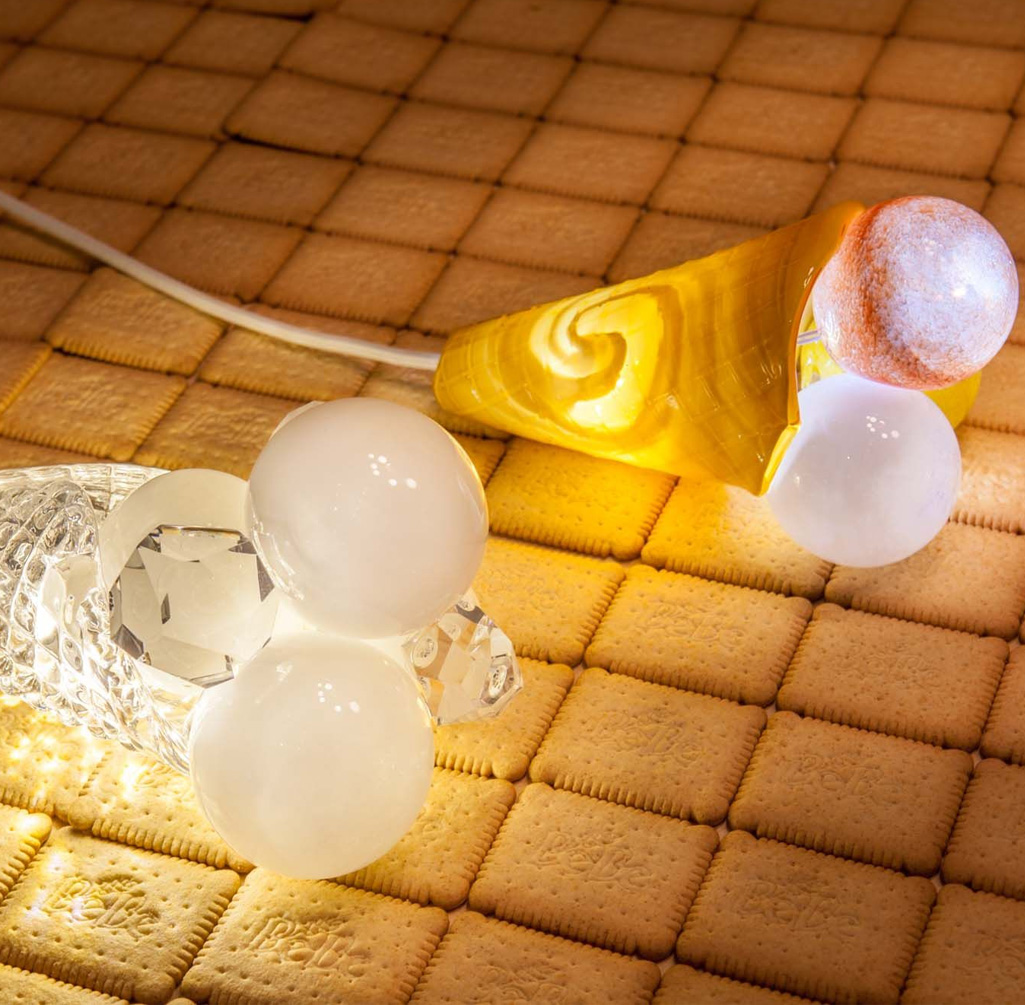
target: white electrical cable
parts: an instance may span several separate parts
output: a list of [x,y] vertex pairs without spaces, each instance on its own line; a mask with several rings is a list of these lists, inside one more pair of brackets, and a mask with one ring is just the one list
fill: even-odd
[[329,334],[297,326],[226,303],[211,295],[200,291],[161,272],[5,192],[0,188],[0,206],[10,217],[67,245],[184,304],[227,323],[297,345],[346,356],[352,356],[402,367],[428,371],[437,370],[440,354],[382,345],[347,336]]

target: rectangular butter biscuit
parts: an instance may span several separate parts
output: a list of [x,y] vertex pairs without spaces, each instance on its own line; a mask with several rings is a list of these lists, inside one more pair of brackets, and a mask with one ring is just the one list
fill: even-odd
[[[840,1003],[875,1001],[896,1002],[936,894],[931,882],[922,877],[908,877],[874,866],[848,861],[735,831],[726,836],[693,905],[676,949],[680,960],[733,978],[768,985],[779,990]],[[795,946],[815,947],[809,951],[792,952]]]

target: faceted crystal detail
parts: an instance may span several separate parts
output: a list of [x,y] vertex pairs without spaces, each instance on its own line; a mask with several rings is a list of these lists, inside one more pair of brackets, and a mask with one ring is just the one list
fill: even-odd
[[137,488],[163,472],[156,469],[120,464],[83,464],[0,471],[0,690],[59,717],[66,725],[83,725],[92,733],[150,753],[176,769],[188,772],[188,731],[191,712],[202,691],[192,683],[160,673],[132,658],[111,640],[109,594],[101,585],[97,561],[97,524]]
[[211,686],[233,677],[237,666],[254,656],[270,639],[280,598],[250,540],[237,530],[160,525],[148,534],[133,551],[114,584],[110,595],[112,639],[127,655],[200,686]]
[[511,641],[477,604],[474,596],[468,595],[445,613],[438,621],[408,638],[403,647],[424,690],[429,707],[439,725],[472,721],[497,715],[522,687],[522,677]]

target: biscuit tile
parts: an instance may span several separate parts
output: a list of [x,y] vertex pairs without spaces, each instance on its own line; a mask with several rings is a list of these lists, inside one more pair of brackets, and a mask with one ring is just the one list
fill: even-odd
[[[356,395],[375,364],[365,360],[306,348],[238,328],[231,328],[203,360],[199,375],[203,381],[252,392],[303,401],[328,400]],[[392,329],[355,322],[256,305],[250,308],[255,312],[315,330],[386,344],[392,342],[395,334]]]
[[[401,325],[406,322],[439,275],[445,263],[444,255],[420,250],[353,239],[347,237],[312,234],[307,237],[266,288],[262,299],[273,306],[348,317],[377,324]],[[338,276],[346,276],[345,284],[337,283]]]
[[198,211],[171,209],[140,245],[135,253],[142,261],[183,281],[219,294],[253,301],[298,245],[304,233],[299,229]]
[[624,575],[622,568],[614,563],[492,537],[488,542],[484,560],[474,583],[482,605],[510,637],[520,655],[573,666],[580,662],[585,649]]
[[66,4],[68,0],[37,0],[29,5],[20,0],[1,0],[0,5],[0,38],[10,39],[20,42],[30,41],[50,22],[57,16]]
[[[883,869],[733,832],[726,836],[695,901],[676,951],[681,960],[734,978],[768,984],[778,989],[839,1002],[896,1001],[936,894],[932,884],[923,877],[910,878]],[[795,940],[809,940],[815,951],[791,953]]]
[[[94,197],[37,188],[29,191],[21,197],[31,205],[125,252],[132,251],[144,235],[151,230],[162,213],[158,208],[121,200]],[[88,272],[94,264],[91,258],[14,222],[0,225],[0,257],[38,264]]]
[[1025,76],[1025,53],[896,37],[888,40],[864,87],[864,93],[869,96],[1000,111],[1009,110]]
[[750,22],[746,22],[717,75],[719,79],[748,84],[840,95],[856,95],[883,43],[877,36]]
[[453,916],[448,932],[431,961],[411,1001],[415,1005],[459,1005],[465,1000],[467,976],[472,974],[475,992],[481,1001],[544,1001],[556,993],[566,1005],[580,1005],[599,1000],[614,1001],[623,1005],[647,1005],[659,977],[657,967],[650,962],[627,958],[610,952],[485,917],[472,911]]
[[605,13],[606,5],[590,0],[475,0],[450,32],[454,38],[491,45],[551,53],[575,55]]
[[606,270],[630,231],[637,217],[637,210],[631,207],[604,205],[565,197],[499,188],[461,243],[459,249],[463,253],[526,266],[543,267],[598,276]]
[[0,965],[0,995],[7,1001],[28,1005],[128,1005],[121,999],[116,999],[98,992],[77,987],[17,968]]
[[188,375],[193,373],[224,327],[220,323],[197,311],[162,295],[110,269],[102,268],[95,272],[47,332],[47,342],[66,352],[122,365]]
[[1007,343],[984,369],[978,395],[966,421],[970,426],[1010,433],[1025,433],[1025,404],[1021,392],[1025,384],[1025,346]]
[[[65,829],[54,834],[26,871],[15,892],[0,904],[0,929],[5,933],[0,950],[2,961],[106,992],[150,1003],[166,1001],[238,886],[238,876],[229,870],[217,870],[176,859],[100,841]],[[165,932],[173,926],[177,937],[168,941]]]
[[446,929],[447,916],[438,908],[425,908],[331,883],[290,880],[259,868],[251,874],[185,977],[181,990],[197,999],[263,1005],[280,1005],[280,988],[287,985],[298,1000],[338,1005],[356,1001],[380,1005],[405,1002]]
[[8,407],[42,366],[50,354],[48,346],[20,341],[0,341],[0,411]]
[[87,126],[57,157],[43,175],[42,182],[48,186],[95,195],[167,204],[197,172],[216,147],[209,141],[94,123]]
[[467,454],[477,471],[482,483],[487,486],[495,470],[505,451],[505,444],[501,440],[458,434],[454,434],[454,437]]
[[248,143],[227,142],[223,145],[176,201],[183,206],[277,223],[309,226],[352,170],[352,164],[341,160],[270,148]]
[[723,822],[766,719],[763,710],[648,683],[597,669],[586,670],[567,696],[530,767],[530,779],[622,804],[713,825]]
[[134,463],[175,469],[189,467],[208,467],[226,471],[243,478],[247,476],[260,450],[284,416],[296,407],[295,402],[197,383],[191,386],[140,446],[133,457]]
[[395,109],[395,99],[275,70],[261,81],[227,119],[224,127],[230,134],[256,142],[334,156],[354,157],[359,154]]
[[[378,363],[360,391],[360,395],[388,400],[422,412],[451,432],[477,436],[486,436],[507,438],[508,434],[485,426],[473,420],[447,412],[439,406],[432,390],[433,374],[429,371]],[[439,352],[444,343],[443,339],[410,331],[400,332],[393,343],[398,347],[430,352]]]
[[[5,806],[0,806],[0,895],[5,896],[50,833],[51,821],[45,814],[31,813]],[[0,978],[0,990],[2,990],[2,978]]]
[[854,99],[751,86],[737,83],[725,82],[715,86],[687,131],[688,141],[706,145],[813,160],[829,160],[856,109]]
[[728,17],[717,17],[642,7],[614,6],[590,37],[582,52],[584,59],[675,73],[710,74],[717,69],[737,32],[739,20]]
[[948,523],[929,545],[905,561],[878,569],[860,569],[836,565],[826,589],[826,599],[847,607],[982,634],[1013,638],[1017,633],[1025,606],[1025,539],[985,528]]
[[757,18],[765,21],[847,31],[866,32],[882,35],[890,34],[895,26],[906,0],[862,0],[853,4],[846,0],[760,0],[755,13]]
[[398,242],[428,249],[451,251],[475,219],[491,192],[491,187],[478,183],[365,165],[360,167],[317,218],[316,228],[330,232],[341,232],[364,238]]
[[44,45],[99,54],[152,61],[160,57],[162,53],[196,16],[196,11],[184,5],[146,3],[141,0],[74,0],[40,35],[38,40]]
[[338,5],[338,13],[369,23],[408,30],[445,34],[465,8],[470,0],[342,0]]
[[787,711],[772,715],[729,812],[730,826],[818,851],[927,876],[936,872],[972,769],[971,755],[959,750],[941,750],[931,745],[799,717]]
[[811,612],[811,604],[803,598],[790,598],[653,570],[640,564],[629,569],[625,583],[613,601],[586,653],[586,663],[656,683],[761,705],[770,704]]
[[36,178],[81,128],[81,122],[71,119],[12,109],[0,109],[0,128],[6,140],[0,152],[0,177],[29,181]]
[[955,1005],[973,1005],[1014,1001],[1020,993],[1023,964],[1020,937],[1021,927],[1025,920],[1025,904],[986,893],[974,893],[962,886],[951,884],[942,888],[907,981],[901,1001],[912,1005],[938,1001]]
[[963,203],[980,212],[990,192],[989,182],[979,179],[971,180],[876,167],[844,161],[835,167],[821,191],[814,207],[817,212],[845,200],[854,200],[869,205],[907,195],[929,195],[952,199]]
[[1021,18],[1021,12],[1015,0],[983,0],[968,7],[956,0],[910,0],[899,27],[901,34],[961,43],[974,43],[980,45],[1021,47],[1025,43],[1025,25]]
[[502,183],[529,189],[604,201],[643,204],[665,170],[678,146],[672,141],[647,137],[618,135],[604,130],[549,123],[542,123],[504,175]]
[[655,271],[708,255],[764,234],[766,229],[740,224],[680,217],[659,212],[648,212],[643,215],[606,275],[610,282],[616,282],[649,274]]
[[673,487],[673,477],[527,440],[516,439],[511,442],[499,470],[487,488],[491,527],[496,533],[604,557],[636,558]]
[[959,493],[952,518],[964,523],[1017,533],[1025,531],[1025,504],[1022,497],[1025,492],[1025,441],[1015,434],[965,427],[958,430],[962,459],[962,475]]
[[198,69],[260,77],[270,72],[277,58],[302,28],[301,22],[226,11],[204,10],[163,56],[164,63]]
[[709,77],[694,77],[593,63],[579,63],[572,75],[546,110],[545,117],[550,121],[635,133],[674,137],[681,135],[707,94],[712,82]]
[[822,595],[831,565],[794,543],[781,529],[764,501],[740,489],[714,482],[681,480],[663,510],[641,554],[648,565],[743,586],[817,599]]
[[684,964],[674,964],[663,974],[661,983],[653,1001],[653,1005],[690,1005],[698,1001],[711,1005],[784,1005],[806,1005],[808,999],[734,980],[695,969]]
[[984,757],[996,757],[1017,764],[1025,764],[1025,649],[1016,646],[1011,652],[1004,674],[992,705],[981,741],[981,752]]
[[0,418],[0,434],[60,449],[84,452],[126,462],[186,386],[182,378],[150,373],[54,354],[49,357],[37,374]]
[[597,279],[545,269],[534,269],[457,256],[451,260],[411,320],[418,327],[428,331],[447,332],[460,327],[593,289],[598,283]]
[[998,184],[993,189],[984,207],[984,215],[999,231],[1017,260],[1025,260],[1025,187],[1011,184]]
[[7,63],[19,50],[19,46],[12,42],[4,41],[0,43],[0,67]]
[[450,108],[410,101],[402,105],[365,152],[365,160],[370,163],[475,180],[495,181],[521,147],[533,128],[533,123],[522,118],[490,112]]
[[449,105],[535,116],[540,115],[574,66],[570,58],[452,42],[446,45],[410,90],[411,97]]
[[571,669],[562,665],[551,665],[528,659],[521,659],[520,664],[525,687],[500,716],[485,720],[439,727],[435,732],[436,762],[440,767],[516,781],[523,777],[573,679]]
[[776,228],[805,216],[829,172],[826,165],[743,152],[717,149],[689,144],[680,149],[649,203],[655,208],[690,215]]
[[717,844],[716,834],[711,829],[537,784],[526,787],[503,825],[470,892],[471,909],[620,952],[635,953],[647,959],[661,959],[669,953]]
[[430,61],[441,43],[437,39],[367,24],[330,14],[319,14],[303,29],[278,62],[282,68],[345,85],[399,94],[404,92]]
[[510,782],[498,779],[485,779],[436,768],[430,790],[416,821],[404,837],[384,856],[357,872],[341,878],[340,882],[374,892],[452,910],[464,902],[482,861],[515,798],[515,789]]
[[228,117],[251,89],[252,81],[244,76],[215,73],[185,68],[156,65],[149,67],[118,101],[106,112],[105,120],[111,123],[159,130],[207,138],[221,137]]
[[5,305],[0,321],[0,339],[7,341],[33,341],[41,337],[52,322],[85,281],[85,277],[79,272],[47,268],[0,260],[0,302]]
[[999,760],[987,759],[977,764],[963,801],[943,862],[943,880],[948,883],[961,883],[976,889],[1021,899],[1025,898],[1025,874],[1019,850],[1025,835],[1025,768],[1008,765]]
[[143,68],[140,62],[27,46],[0,71],[0,102],[23,109],[96,119],[116,100]]
[[839,148],[840,158],[881,166],[973,178],[983,178],[993,163],[1010,123],[1010,118],[1005,114],[871,98],[860,107]]
[[79,796],[69,807],[67,816],[73,827],[97,837],[221,868],[226,866],[237,871],[248,871],[253,866],[241,858],[224,843],[210,825],[199,806],[189,777],[153,759],[111,744],[102,763],[84,786]]
[[851,611],[828,604],[818,607],[777,696],[777,707],[825,720],[969,751],[978,746],[981,731],[1007,657],[1007,646],[1000,640]]
[[36,813],[65,816],[70,805],[105,752],[105,747],[82,728],[71,729],[21,703],[5,698],[0,707],[0,737],[3,754],[0,758],[0,801]]
[[50,465],[83,461],[89,462],[96,461],[95,457],[79,453],[58,450],[0,437],[0,469],[4,469]]
[[997,160],[990,173],[993,180],[999,182],[1025,183],[1025,123],[1016,118],[1013,123]]

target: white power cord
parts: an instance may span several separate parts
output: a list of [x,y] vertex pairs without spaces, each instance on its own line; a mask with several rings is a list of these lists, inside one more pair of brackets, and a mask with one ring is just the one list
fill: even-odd
[[67,245],[119,271],[145,285],[212,317],[233,325],[290,343],[339,355],[351,356],[401,367],[429,371],[437,370],[440,354],[377,344],[352,337],[330,334],[297,326],[226,303],[173,278],[7,193],[0,189],[0,206],[10,217]]

